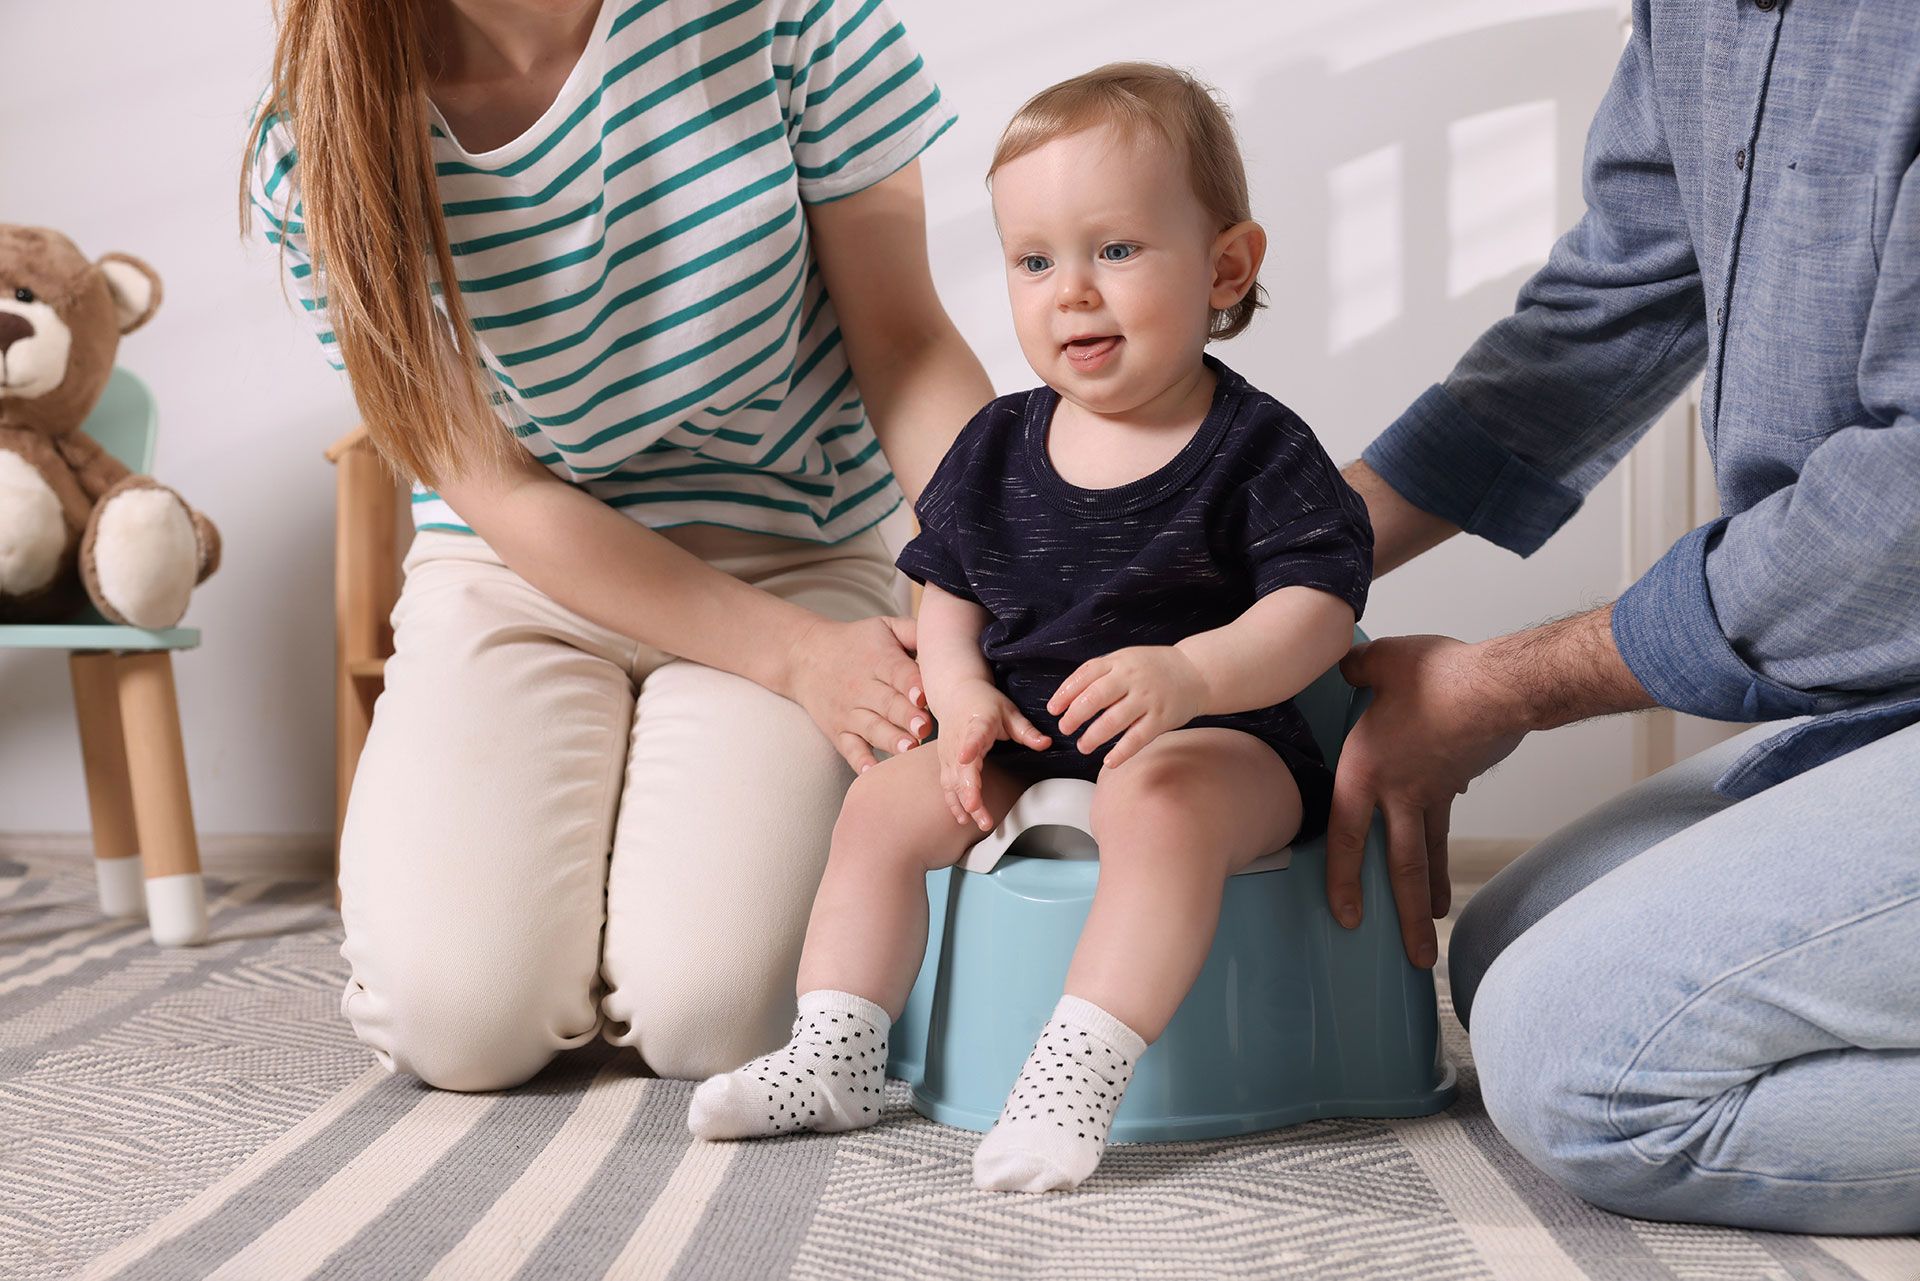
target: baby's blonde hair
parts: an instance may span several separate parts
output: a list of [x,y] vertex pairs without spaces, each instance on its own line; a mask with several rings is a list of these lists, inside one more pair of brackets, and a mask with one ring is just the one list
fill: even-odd
[[[1189,181],[1196,197],[1222,230],[1252,218],[1244,161],[1227,111],[1211,88],[1184,71],[1161,64],[1137,61],[1110,63],[1041,91],[1019,109],[1001,136],[989,167],[988,180],[1004,165],[1055,140],[1101,125],[1112,125],[1124,136],[1134,140],[1150,132],[1185,154]],[[1236,305],[1213,313],[1209,337],[1226,340],[1246,330],[1256,310],[1265,306],[1264,291],[1256,280]]]

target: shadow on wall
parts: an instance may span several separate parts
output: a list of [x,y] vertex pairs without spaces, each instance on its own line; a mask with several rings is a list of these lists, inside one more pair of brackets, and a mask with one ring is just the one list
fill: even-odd
[[1425,385],[1440,378],[1488,324],[1510,311],[1518,289],[1583,210],[1578,160],[1593,109],[1620,51],[1620,26],[1610,10],[1589,10],[1501,25],[1433,40],[1336,73],[1319,61],[1287,61],[1254,78],[1254,89],[1235,105],[1259,217],[1270,233],[1267,283],[1272,306],[1237,345],[1258,354],[1242,361],[1264,368],[1324,434],[1335,454],[1353,455]]

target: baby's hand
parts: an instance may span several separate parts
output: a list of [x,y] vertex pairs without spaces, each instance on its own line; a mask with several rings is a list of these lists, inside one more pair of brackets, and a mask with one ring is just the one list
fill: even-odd
[[1141,646],[1122,649],[1084,663],[1059,686],[1047,705],[1063,734],[1073,734],[1080,726],[1092,722],[1077,744],[1082,754],[1090,754],[1115,735],[1121,735],[1102,767],[1117,768],[1163,732],[1181,727],[1200,713],[1206,690],[1204,676],[1185,653],[1173,646]]
[[992,742],[1008,738],[1036,750],[1044,750],[1052,740],[1033,725],[998,688],[988,681],[973,679],[954,687],[933,710],[941,725],[935,744],[940,760],[942,793],[958,825],[973,821],[983,831],[990,832],[994,824],[983,803],[982,762]]

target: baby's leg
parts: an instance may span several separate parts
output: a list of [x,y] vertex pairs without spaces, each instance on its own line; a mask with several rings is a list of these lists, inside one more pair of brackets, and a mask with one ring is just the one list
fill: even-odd
[[[839,1131],[870,1125],[878,1120],[891,1020],[902,1010],[926,946],[927,927],[926,873],[956,863],[986,833],[955,821],[941,797],[938,751],[930,744],[883,761],[852,783],[833,834],[829,860],[812,911],[797,982],[799,1015],[789,1044],[734,1071],[710,1078],[695,1091],[688,1122],[694,1134],[710,1139],[756,1137],[802,1130]],[[996,823],[1026,786],[989,763],[982,771],[983,802]]]
[[1097,784],[1092,823],[1102,862],[1094,902],[1069,970],[1064,997],[1023,1069],[996,1125],[975,1155],[975,1184],[996,1190],[1041,1191],[1078,1186],[1097,1165],[1114,1115],[1141,1051],[1161,1034],[1200,971],[1213,941],[1226,879],[1259,857],[1285,846],[1298,831],[1303,805],[1290,772],[1267,744],[1236,730],[1202,728],[1168,732],[1123,765],[1103,773]]

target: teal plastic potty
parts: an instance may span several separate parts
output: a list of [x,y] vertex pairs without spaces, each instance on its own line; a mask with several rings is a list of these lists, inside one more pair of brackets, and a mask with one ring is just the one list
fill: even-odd
[[[1404,955],[1387,874],[1383,828],[1376,819],[1362,867],[1365,919],[1353,932],[1340,928],[1326,907],[1323,838],[1263,859],[1228,881],[1216,940],[1197,981],[1160,1040],[1141,1058],[1111,1131],[1114,1142],[1186,1140],[1251,1133],[1320,1118],[1413,1116],[1439,1111],[1455,1098],[1454,1072],[1441,1051],[1433,976],[1412,966]],[[938,1122],[978,1131],[988,1130],[1057,1000],[1098,880],[1097,852],[1087,831],[1093,784],[1073,778],[1036,783],[968,860],[977,866],[999,857],[989,873],[958,867],[929,875],[930,930],[926,959],[891,1038],[889,1074],[908,1082],[914,1110]],[[1336,668],[1296,699],[1327,759],[1333,761],[1367,697],[1344,683]]]

